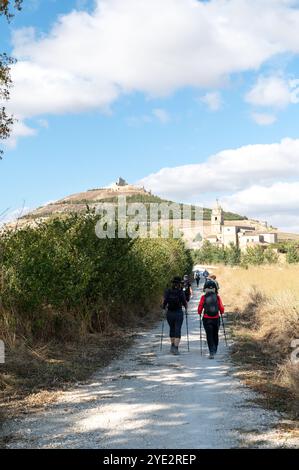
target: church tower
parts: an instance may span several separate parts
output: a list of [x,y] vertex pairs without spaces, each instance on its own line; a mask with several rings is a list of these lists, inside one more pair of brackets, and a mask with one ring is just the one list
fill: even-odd
[[222,227],[224,224],[224,216],[222,207],[220,205],[218,199],[216,203],[216,204],[212,210],[211,221],[211,232],[213,235],[217,235],[217,237],[221,238],[222,231]]

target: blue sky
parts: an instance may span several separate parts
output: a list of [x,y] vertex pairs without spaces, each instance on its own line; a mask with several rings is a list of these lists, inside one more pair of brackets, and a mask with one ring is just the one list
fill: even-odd
[[[165,12],[156,0],[100,0],[96,1],[54,0],[30,0],[8,26],[1,18],[0,46],[18,58],[18,65],[12,72],[15,85],[9,105],[19,121],[12,138],[5,147],[5,157],[0,163],[1,211],[9,208],[9,214],[23,206],[32,208],[81,190],[105,186],[121,175],[131,182],[140,181],[156,193],[175,199],[211,204],[218,195],[224,206],[248,215],[265,219],[287,230],[299,231],[299,217],[298,212],[299,164],[299,81],[299,13],[297,1],[271,2],[271,21],[262,28],[254,13],[257,3],[264,15],[269,13],[269,0],[242,0],[199,2],[193,0],[165,0]],[[65,16],[57,29],[60,15]]]

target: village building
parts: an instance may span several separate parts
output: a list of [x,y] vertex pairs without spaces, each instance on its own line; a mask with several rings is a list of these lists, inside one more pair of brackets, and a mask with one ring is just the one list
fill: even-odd
[[202,239],[210,241],[210,243],[225,247],[231,244],[238,246],[243,250],[249,245],[255,245],[266,246],[277,242],[278,238],[277,232],[271,231],[269,230],[267,222],[253,221],[224,221],[224,212],[217,199],[216,204],[212,210],[211,219],[210,224],[203,224],[203,235]]

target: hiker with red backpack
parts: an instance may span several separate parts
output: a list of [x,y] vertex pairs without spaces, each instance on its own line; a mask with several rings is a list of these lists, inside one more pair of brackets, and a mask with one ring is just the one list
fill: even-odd
[[210,353],[209,358],[214,360],[214,357],[217,352],[219,340],[220,316],[224,315],[224,307],[221,299],[217,291],[217,286],[213,280],[207,280],[205,284],[205,293],[201,297],[198,307],[198,313],[200,316],[200,322],[202,313],[203,313],[203,325],[205,329],[206,333],[209,350]]
[[187,306],[188,306],[185,295],[181,287],[181,278],[178,276],[173,278],[172,283],[172,287],[166,290],[164,295],[164,299],[162,307],[165,310],[167,306],[167,314],[166,318],[170,328],[170,332],[169,334],[171,343],[171,347],[170,352],[175,355],[180,354],[178,349],[181,337],[181,330],[183,322],[184,316],[182,307],[184,307],[187,315]]

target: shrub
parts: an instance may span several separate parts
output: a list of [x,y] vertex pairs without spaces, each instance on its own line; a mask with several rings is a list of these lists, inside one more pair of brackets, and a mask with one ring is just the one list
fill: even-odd
[[[112,322],[123,324],[132,315],[148,311],[159,303],[165,287],[174,275],[192,271],[192,260],[181,239],[138,239],[132,240],[128,238],[102,239],[97,238],[95,231],[97,216],[90,213],[84,215],[74,214],[62,219],[57,218],[45,223],[40,223],[36,228],[28,227],[15,231],[6,231],[0,238],[0,289],[1,303],[0,308],[15,319],[4,324],[14,327],[16,334],[34,337],[52,338],[81,335],[88,329],[102,329]],[[3,321],[0,328],[4,328]]]

